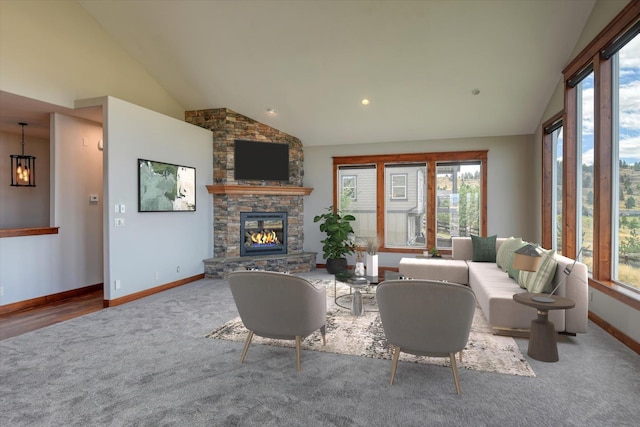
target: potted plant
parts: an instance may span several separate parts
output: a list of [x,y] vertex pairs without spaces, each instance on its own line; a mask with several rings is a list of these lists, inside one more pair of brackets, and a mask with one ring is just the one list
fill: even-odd
[[320,231],[326,233],[326,238],[320,242],[323,243],[323,256],[327,261],[327,271],[332,274],[347,270],[347,260],[345,256],[354,253],[355,245],[350,236],[354,231],[350,223],[351,221],[355,221],[355,216],[348,214],[342,215],[340,211],[332,206],[326,209],[328,212],[314,217],[314,222],[320,222]]
[[429,251],[429,252],[433,258],[441,258],[441,255],[439,251],[436,247],[432,247]]

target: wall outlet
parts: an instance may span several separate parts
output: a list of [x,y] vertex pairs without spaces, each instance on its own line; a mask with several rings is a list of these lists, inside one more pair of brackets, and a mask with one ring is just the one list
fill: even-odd
[[160,277],[160,273],[159,272],[155,272],[155,278],[157,281]]
[[179,273],[181,269],[180,265],[179,267],[178,265],[176,271]]
[[118,279],[114,281],[114,288],[117,290],[121,288],[121,280]]

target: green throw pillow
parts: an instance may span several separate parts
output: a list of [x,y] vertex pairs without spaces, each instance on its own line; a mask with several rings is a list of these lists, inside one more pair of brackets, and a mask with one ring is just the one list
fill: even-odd
[[[513,267],[513,259],[514,257],[512,256],[509,262],[509,263],[507,271],[509,277],[514,279],[519,284],[521,288],[526,289],[526,287],[520,284],[519,281],[519,275],[521,271]],[[514,252],[519,249],[527,245],[529,243],[524,241],[516,248],[515,248]]]
[[497,235],[492,236],[488,237],[482,237],[471,235],[473,252],[472,257],[472,261],[477,262],[496,262],[496,241]]
[[496,264],[502,271],[507,272],[510,265],[511,265],[514,254],[514,251],[518,249],[522,243],[522,239],[518,238],[510,237],[501,244],[497,251],[496,256]]
[[556,250],[542,251],[542,258],[538,267],[537,271],[533,272],[525,271],[520,271],[518,281],[520,285],[525,287],[530,293],[547,293],[551,291],[551,283],[556,273],[557,263],[555,256]]

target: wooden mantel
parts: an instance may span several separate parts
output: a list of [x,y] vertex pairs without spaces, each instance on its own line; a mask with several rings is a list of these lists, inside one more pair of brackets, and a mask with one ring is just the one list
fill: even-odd
[[212,194],[239,195],[278,195],[301,196],[309,195],[313,190],[313,188],[307,187],[285,186],[271,186],[249,185],[222,185],[207,185],[208,192]]

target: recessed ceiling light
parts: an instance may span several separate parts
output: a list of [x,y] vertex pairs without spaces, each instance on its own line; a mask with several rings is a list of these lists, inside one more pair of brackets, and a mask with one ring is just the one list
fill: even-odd
[[369,105],[370,103],[370,101],[366,98],[365,98],[361,100],[361,104],[364,105]]
[[477,89],[474,89],[470,92],[474,95],[478,95],[480,92],[480,90],[476,88]]
[[276,110],[273,108],[267,108],[267,110],[266,110],[268,114],[274,115],[276,114]]

